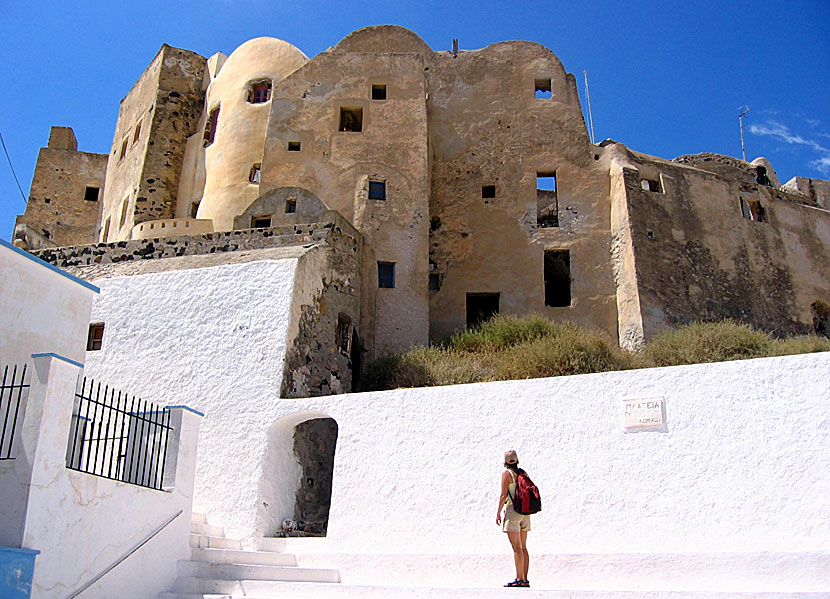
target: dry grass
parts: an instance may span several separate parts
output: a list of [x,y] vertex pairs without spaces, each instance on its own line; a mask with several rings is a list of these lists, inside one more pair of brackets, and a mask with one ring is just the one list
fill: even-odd
[[780,339],[746,325],[731,321],[690,324],[665,332],[634,354],[621,350],[615,342],[600,332],[570,323],[556,323],[538,315],[521,317],[497,316],[476,329],[454,335],[443,345],[429,348],[417,347],[402,353],[383,355],[367,365],[361,376],[361,391],[546,377],[651,367],[722,361],[825,351],[830,351],[830,339],[812,335]]

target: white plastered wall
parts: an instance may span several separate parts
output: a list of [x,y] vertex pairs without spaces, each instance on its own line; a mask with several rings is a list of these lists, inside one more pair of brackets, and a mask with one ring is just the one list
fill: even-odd
[[274,260],[119,277],[96,280],[102,292],[92,309],[93,319],[106,325],[102,351],[87,352],[85,374],[154,402],[183,404],[205,413],[200,435],[193,510],[211,514],[213,519],[222,523],[230,536],[252,535],[257,516],[260,473],[269,440],[269,428],[277,419],[290,312],[297,258]]

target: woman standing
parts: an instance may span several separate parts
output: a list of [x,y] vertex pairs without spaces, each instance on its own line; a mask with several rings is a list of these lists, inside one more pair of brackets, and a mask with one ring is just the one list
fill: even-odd
[[505,584],[506,587],[529,587],[528,575],[529,557],[526,545],[527,534],[530,530],[530,516],[519,514],[515,511],[513,504],[519,474],[524,472],[518,465],[518,459],[516,451],[510,450],[504,454],[504,465],[505,469],[501,477],[501,488],[496,519],[497,525],[502,525],[502,510],[505,505],[503,525],[503,531],[507,534],[513,550],[516,573],[516,579],[512,582]]

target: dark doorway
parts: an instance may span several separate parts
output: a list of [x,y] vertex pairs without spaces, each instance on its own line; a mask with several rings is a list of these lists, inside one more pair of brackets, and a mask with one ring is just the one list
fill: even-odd
[[294,452],[302,471],[300,486],[297,491],[294,518],[296,522],[296,536],[325,536],[328,523],[331,500],[333,469],[338,427],[334,419],[328,418],[318,418],[305,421],[296,426],[294,437]]
[[473,328],[479,325],[493,316],[499,313],[499,293],[468,293],[466,296],[466,319],[468,328]]
[[552,307],[565,307],[571,305],[570,276],[570,258],[568,250],[545,250],[544,255],[544,275],[545,305]]
[[360,339],[355,329],[353,327],[350,354],[350,363],[352,376],[351,381],[351,392],[354,392],[359,389],[361,366],[362,368],[362,351]]

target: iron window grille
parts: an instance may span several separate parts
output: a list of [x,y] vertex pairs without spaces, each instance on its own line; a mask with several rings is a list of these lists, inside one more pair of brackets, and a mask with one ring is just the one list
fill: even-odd
[[14,437],[18,426],[18,422],[22,405],[24,409],[28,394],[29,385],[26,381],[27,367],[24,365],[21,371],[15,364],[9,374],[9,366],[7,365],[3,368],[2,379],[0,386],[0,418],[2,418],[2,427],[0,427],[0,460],[14,459],[13,450]]

